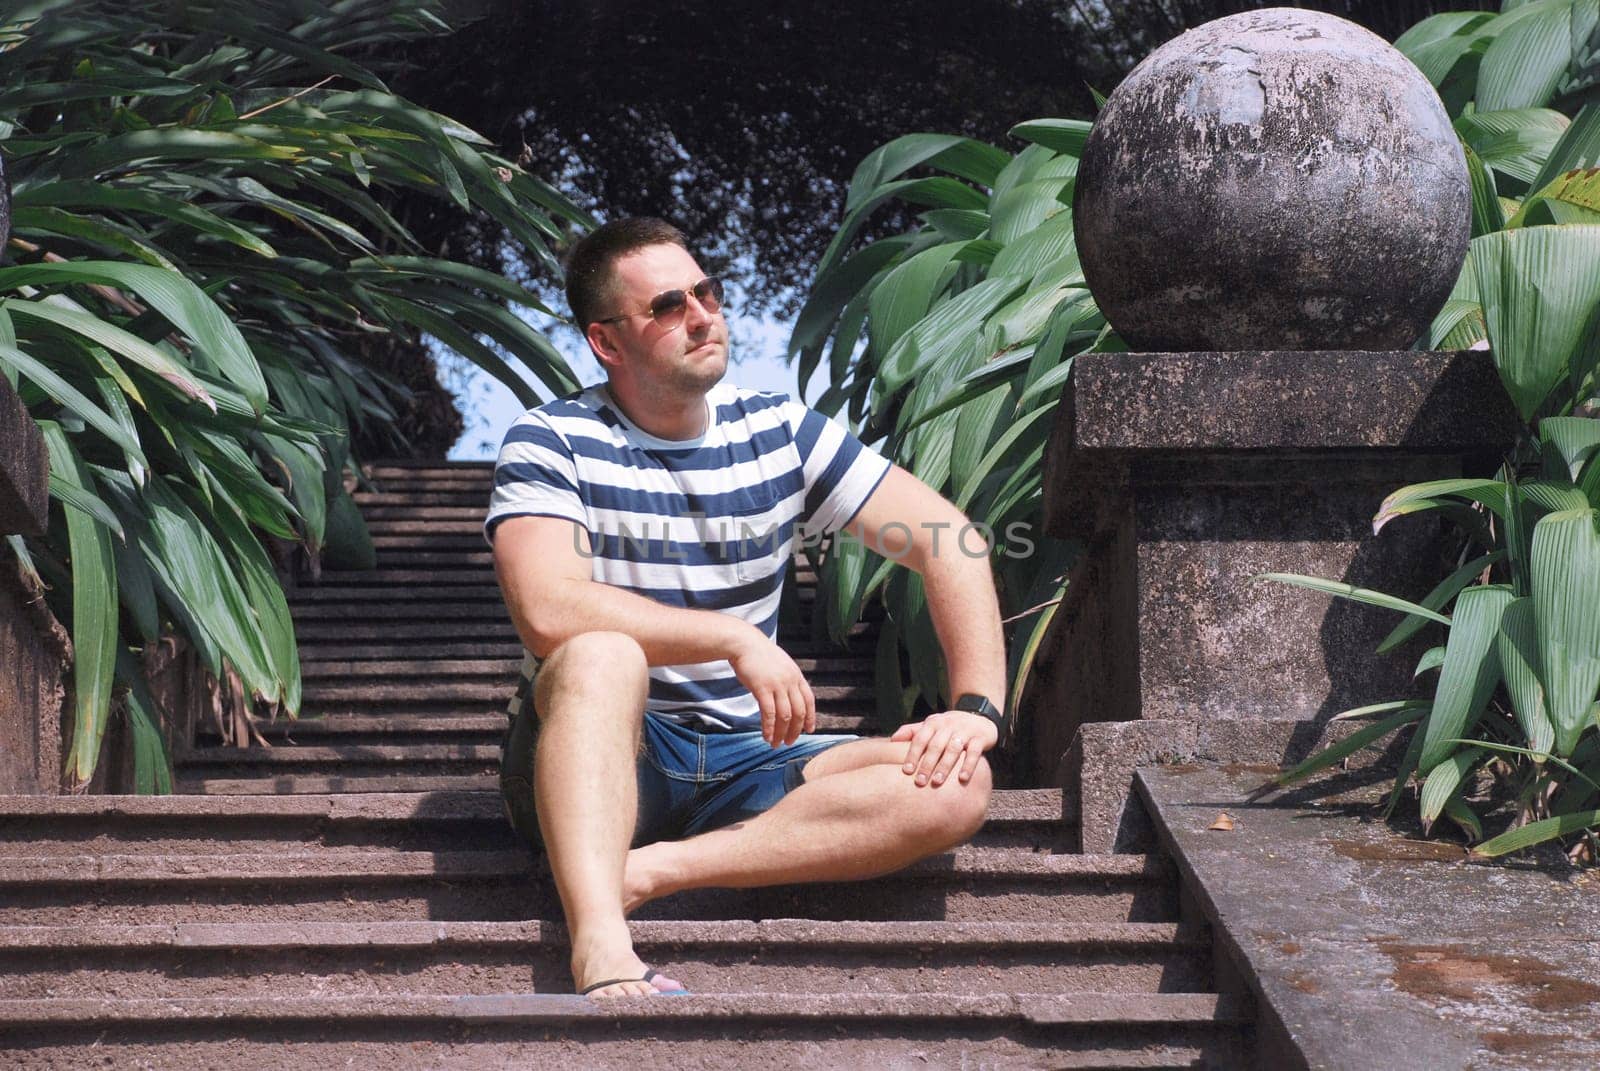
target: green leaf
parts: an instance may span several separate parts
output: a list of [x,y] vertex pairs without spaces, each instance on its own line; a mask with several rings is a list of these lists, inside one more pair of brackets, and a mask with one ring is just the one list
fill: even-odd
[[[66,512],[72,571],[73,721],[65,759],[65,776],[69,786],[78,787],[92,778],[109,718],[114,665],[118,647],[117,576],[112,540],[106,527],[74,508]],[[51,467],[63,483],[70,483],[89,496],[90,477],[59,423],[47,420],[38,422],[50,455]]]
[[[1431,610],[1439,611],[1486,569],[1505,558],[1504,550],[1498,550],[1465,563],[1442,581],[1423,598],[1420,605]],[[1385,654],[1395,649],[1408,640],[1423,628],[1427,622],[1419,617],[1409,617],[1397,626],[1376,648],[1376,653]]]
[[1493,858],[1530,847],[1560,837],[1583,832],[1600,824],[1600,810],[1572,813],[1529,823],[1501,834],[1474,847],[1473,854],[1480,857]]
[[869,286],[870,282],[908,251],[914,240],[907,236],[880,240],[863,248],[832,269],[819,271],[810,293],[795,322],[787,352],[791,355],[804,351],[819,350],[839,317],[841,310]]
[[1524,596],[1515,600],[1505,608],[1496,639],[1496,653],[1515,715],[1531,750],[1537,753],[1535,761],[1542,762],[1553,746],[1555,734],[1546,705],[1544,688],[1539,678],[1540,654],[1532,598]]
[[94,403],[54,371],[20,350],[0,345],[0,361],[12,366],[42,389],[51,397],[120,447],[129,455],[148,465],[139,443],[130,435],[120,422]]
[[1453,754],[1434,767],[1424,780],[1420,802],[1420,813],[1425,833],[1429,832],[1449,801],[1458,795],[1472,770],[1484,761],[1481,753],[1462,751]]
[[0,268],[0,293],[29,285],[43,286],[82,283],[110,286],[132,291],[184,333],[244,395],[257,416],[266,407],[267,393],[261,370],[239,331],[223,311],[203,291],[182,277],[147,266],[112,262],[74,261],[63,263],[41,263]]
[[872,290],[869,300],[869,334],[874,348],[879,352],[888,352],[896,341],[927,314],[934,301],[949,282],[953,273],[952,262],[967,242],[943,243],[917,253],[893,267]]
[[251,232],[198,205],[146,189],[111,186],[95,182],[71,181],[46,183],[26,188],[14,200],[14,205],[86,209],[97,209],[152,216],[184,224],[199,233],[213,236],[266,258],[278,255],[271,245]]
[[1568,371],[1573,358],[1587,342],[1600,288],[1600,225],[1522,228],[1485,235],[1472,241],[1469,256],[1482,293],[1489,340],[1501,378],[1524,420],[1530,420]]
[[88,312],[56,303],[9,298],[0,302],[0,306],[12,315],[43,321],[79,335],[129,359],[135,364],[157,375],[188,397],[202,401],[215,411],[215,404],[200,383],[172,357],[143,339]]
[[1271,782],[1283,788],[1304,780],[1317,771],[1329,767],[1400,728],[1420,719],[1425,712],[1420,709],[1408,709],[1353,733],[1343,740],[1313,755],[1292,769],[1275,777]]
[[1482,825],[1476,814],[1467,803],[1458,797],[1452,797],[1444,804],[1443,813],[1453,821],[1467,836],[1470,842],[1480,841],[1484,835]]
[[1565,75],[1573,57],[1573,0],[1538,0],[1519,11],[1519,19],[1498,35],[1484,55],[1478,78],[1477,103],[1483,111],[1541,106],[1549,101]]
[[119,676],[128,686],[124,709],[130,732],[134,762],[135,792],[139,794],[170,794],[173,790],[171,762],[161,728],[161,711],[150,692],[143,675],[130,657],[119,652]]
[[1043,146],[1055,152],[1080,157],[1093,125],[1091,121],[1066,119],[1047,118],[1020,123],[1011,128],[1008,135]]
[[901,180],[880,185],[871,195],[847,211],[838,231],[825,252],[819,266],[819,278],[838,264],[859,230],[871,213],[888,200],[898,197],[911,202],[935,207],[961,209],[987,209],[988,201],[981,193],[953,179],[935,178]]
[[1461,144],[1465,155],[1471,187],[1472,220],[1470,236],[1475,237],[1502,229],[1506,224],[1493,175],[1477,152],[1463,140]]
[[1500,678],[1499,664],[1493,647],[1503,612],[1514,597],[1509,585],[1486,585],[1467,588],[1457,598],[1443,663],[1417,769],[1424,777],[1450,756],[1453,740],[1464,735],[1476,723]]
[[1441,668],[1444,660],[1445,649],[1444,645],[1437,645],[1424,652],[1413,671],[1413,679],[1420,677],[1423,673]]
[[991,276],[971,288],[940,304],[897,341],[884,357],[879,369],[879,379],[883,389],[891,393],[897,391],[918,376],[944,361],[969,342],[985,318],[1027,283],[1027,278],[1016,276]]
[[1431,700],[1394,700],[1353,708],[1333,715],[1329,720],[1334,721],[1352,720],[1367,717],[1375,714],[1406,710],[1426,710],[1432,707]]
[[237,580],[237,566],[222,551],[214,536],[189,506],[169,486],[165,477],[154,476],[142,493],[149,528],[138,535],[142,551],[171,606],[190,622],[191,636],[203,641],[213,675],[221,676],[226,671],[223,660],[236,667],[246,687],[270,703],[279,700],[276,676],[255,612]]
[[1267,573],[1252,577],[1256,581],[1272,581],[1300,587],[1371,605],[1393,610],[1449,625],[1452,619],[1433,610],[1372,589],[1360,588],[1346,583],[1295,574]]
[[1503,517],[1505,491],[1502,481],[1486,479],[1447,479],[1406,486],[1392,493],[1384,499],[1373,521],[1373,530],[1376,535],[1389,521],[1402,514],[1400,508],[1412,502],[1429,501],[1445,496],[1464,498],[1485,506]]
[[1544,189],[1564,174],[1591,169],[1600,164],[1600,107],[1587,103],[1578,113],[1549,154],[1540,170],[1530,184],[1530,189],[1537,191]]
[[1527,189],[1568,127],[1570,121],[1560,113],[1549,109],[1528,107],[1502,111],[1482,110],[1461,116],[1454,125],[1461,138],[1490,169],[1509,181],[1506,185],[1508,192],[1519,193]]
[[987,186],[1010,160],[1010,154],[979,141],[954,135],[930,134],[910,134],[895,139],[870,153],[858,166],[851,180],[846,201],[846,213],[867,201],[889,181],[897,178],[913,167],[925,164]]
[[1596,526],[1600,511],[1589,509],[1549,513],[1535,525],[1532,536],[1531,579],[1534,620],[1539,641],[1541,679],[1545,686],[1548,711],[1555,730],[1555,755],[1570,756],[1589,720],[1589,711],[1600,685],[1600,575],[1600,533]]
[[1512,227],[1572,223],[1600,223],[1600,168],[1580,171],[1571,171],[1560,175],[1525,199],[1521,207],[1505,226]]
[[1543,480],[1528,480],[1519,485],[1526,500],[1535,504],[1547,511],[1580,510],[1589,508],[1589,501],[1582,491],[1572,486]]
[[1547,417],[1539,423],[1539,437],[1547,457],[1553,455],[1559,458],[1569,479],[1576,482],[1589,459],[1600,455],[1600,419],[1577,417]]

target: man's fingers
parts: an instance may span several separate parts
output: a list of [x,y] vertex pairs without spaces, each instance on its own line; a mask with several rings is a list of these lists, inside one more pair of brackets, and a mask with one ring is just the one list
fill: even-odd
[[918,765],[916,777],[918,785],[926,784],[931,776],[935,765],[942,757],[951,735],[948,731],[940,731],[935,734],[925,750]]
[[959,738],[952,736],[946,746],[943,754],[939,759],[934,767],[930,782],[936,786],[943,783],[965,753],[967,742]]
[[776,724],[776,707],[771,690],[764,689],[757,694],[757,698],[760,709],[763,738],[770,743],[775,739],[774,735]]
[[922,762],[928,748],[928,744],[933,738],[933,728],[925,722],[910,739],[910,748],[906,748],[906,764],[903,768],[908,773],[915,773]]
[[966,749],[961,767],[960,780],[963,784],[969,782],[975,772],[982,755],[982,748],[976,745],[971,745]]
[[814,692],[808,681],[802,678],[801,685],[805,699],[806,720],[803,732],[812,733],[816,731],[816,705]]
[[774,692],[775,716],[774,731],[768,738],[769,743],[774,746],[786,741],[789,730],[789,725],[792,715],[792,711],[788,691],[779,689]]
[[794,687],[790,694],[790,719],[785,738],[785,744],[793,744],[804,730],[807,719],[805,696],[802,691],[803,683]]

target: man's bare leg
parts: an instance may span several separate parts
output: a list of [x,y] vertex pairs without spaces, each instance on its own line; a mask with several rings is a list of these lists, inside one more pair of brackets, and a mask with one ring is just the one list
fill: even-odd
[[969,783],[961,784],[954,773],[942,784],[919,786],[902,769],[908,744],[878,739],[841,744],[813,758],[805,768],[806,781],[767,811],[751,819],[680,841],[665,841],[635,849],[628,854],[624,890],[626,911],[669,893],[704,887],[750,887],[798,882],[856,880],[888,873],[968,840],[983,823],[992,782],[987,762],[981,760]]
[[[535,800],[543,840],[571,936],[571,970],[578,989],[606,978],[641,979],[646,967],[633,950],[622,902],[624,865],[637,818],[636,761],[648,684],[647,661],[636,641],[620,632],[592,632],[575,636],[550,653],[540,666],[534,702],[541,725],[535,758]],[[631,981],[594,991],[594,998],[651,994],[658,990],[647,981]],[[661,976],[656,982],[662,989],[677,988],[676,981]]]

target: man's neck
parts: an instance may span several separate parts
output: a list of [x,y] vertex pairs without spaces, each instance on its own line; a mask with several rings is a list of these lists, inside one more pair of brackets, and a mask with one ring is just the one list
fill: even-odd
[[681,399],[664,399],[642,402],[638,399],[624,399],[613,384],[608,382],[605,389],[611,401],[631,423],[648,434],[659,439],[683,441],[699,438],[709,429],[710,410],[706,395]]

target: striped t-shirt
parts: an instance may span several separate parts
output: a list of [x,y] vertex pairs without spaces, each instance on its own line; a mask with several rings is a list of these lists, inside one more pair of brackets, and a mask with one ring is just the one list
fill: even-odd
[[[701,437],[679,441],[656,438],[631,423],[612,401],[605,384],[598,384],[529,410],[510,425],[499,454],[484,535],[492,544],[495,525],[511,516],[542,515],[572,519],[586,531],[593,579],[673,606],[733,613],[776,640],[781,587],[798,538],[835,533],[851,521],[891,467],[890,462],[844,428],[785,395],[719,384],[707,394],[708,426]],[[647,710],[701,731],[760,730],[759,706],[725,659],[695,664],[651,667]],[[538,661],[527,651],[513,713],[528,693]]]

